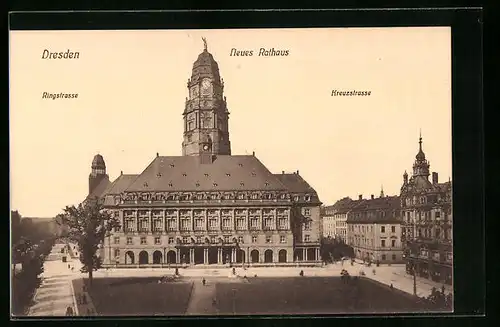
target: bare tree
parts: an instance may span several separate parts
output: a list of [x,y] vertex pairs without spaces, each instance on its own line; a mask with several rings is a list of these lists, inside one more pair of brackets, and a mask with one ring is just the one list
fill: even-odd
[[82,264],[81,271],[89,273],[89,283],[92,284],[93,272],[101,267],[102,259],[96,255],[99,245],[103,243],[105,236],[108,236],[111,230],[120,226],[118,219],[114,217],[108,212],[104,210],[101,203],[96,200],[87,201],[77,206],[67,206],[62,213],[57,216],[56,221],[68,228],[68,232],[67,237],[71,240],[78,244],[79,250],[79,258]]

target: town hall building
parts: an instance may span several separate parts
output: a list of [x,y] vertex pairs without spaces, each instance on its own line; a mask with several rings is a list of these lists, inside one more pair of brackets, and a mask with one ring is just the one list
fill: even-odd
[[183,129],[182,156],[163,156],[159,155],[139,174],[122,174],[112,183],[107,175],[104,158],[99,154],[94,157],[89,178],[89,194],[87,199],[99,199],[107,210],[120,220],[121,226],[105,239],[101,252],[104,266],[131,267],[155,265],[231,264],[236,265],[316,265],[320,263],[319,252],[321,230],[320,215],[321,203],[316,192],[302,177],[298,172],[272,174],[255,155],[232,155],[228,121],[229,115],[224,89],[224,83],[220,76],[218,65],[207,49],[206,41],[204,49],[194,63],[191,76],[187,83],[188,93],[183,114]]

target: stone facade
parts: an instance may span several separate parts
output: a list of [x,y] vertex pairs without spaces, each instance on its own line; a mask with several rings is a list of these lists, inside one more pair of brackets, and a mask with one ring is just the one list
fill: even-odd
[[106,210],[119,219],[121,226],[105,239],[101,249],[104,265],[126,267],[132,266],[165,265],[225,264],[238,265],[320,265],[319,249],[322,227],[320,217],[321,203],[316,192],[302,177],[298,172],[272,174],[254,155],[231,155],[228,126],[228,110],[223,92],[224,84],[219,74],[217,63],[205,47],[195,63],[187,86],[189,94],[184,111],[184,140],[182,146],[182,156],[157,156],[140,175],[121,174],[113,183],[109,182],[103,157],[99,154],[94,158],[87,200],[96,198],[102,201]]

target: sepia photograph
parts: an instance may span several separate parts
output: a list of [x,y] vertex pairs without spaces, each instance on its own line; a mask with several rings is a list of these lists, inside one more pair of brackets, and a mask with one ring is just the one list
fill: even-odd
[[325,315],[453,313],[453,256],[451,27],[346,28],[310,28],[9,31],[11,291],[11,313],[12,317],[97,316],[154,316]]

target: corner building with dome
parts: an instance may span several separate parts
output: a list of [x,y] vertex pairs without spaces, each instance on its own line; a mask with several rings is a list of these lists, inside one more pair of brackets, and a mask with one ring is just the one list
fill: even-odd
[[104,159],[100,154],[96,155],[92,163],[87,200],[98,199],[121,223],[121,227],[105,239],[100,253],[104,266],[121,267],[204,265],[261,266],[296,265],[320,265],[319,249],[320,245],[320,201],[316,192],[301,176],[298,172],[272,174],[255,155],[232,155],[228,124],[229,116],[224,89],[224,82],[220,77],[218,65],[204,44],[205,48],[194,63],[191,76],[186,84],[190,95],[186,100],[183,115],[183,129],[182,156],[157,156],[139,175],[121,174],[113,183],[109,180]]

